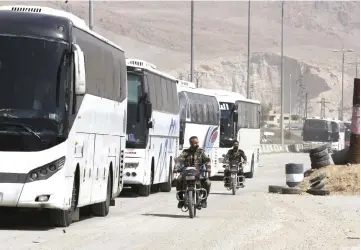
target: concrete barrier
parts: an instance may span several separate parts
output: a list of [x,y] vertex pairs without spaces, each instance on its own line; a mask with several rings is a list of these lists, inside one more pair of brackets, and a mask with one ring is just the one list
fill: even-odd
[[303,145],[301,144],[282,145],[280,144],[261,144],[260,147],[260,153],[262,154],[273,153],[292,152],[294,153],[301,152],[303,148]]

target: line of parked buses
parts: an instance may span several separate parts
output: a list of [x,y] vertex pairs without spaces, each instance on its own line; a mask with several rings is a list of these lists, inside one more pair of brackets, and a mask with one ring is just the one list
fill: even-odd
[[83,20],[68,12],[37,6],[0,6],[0,207],[7,209],[41,208],[50,213],[53,223],[58,226],[68,226],[79,218],[79,208],[89,208],[95,216],[106,216],[123,188],[129,186],[142,196],[148,196],[153,187],[163,192],[170,192],[172,188],[174,160],[188,144],[189,136],[198,135],[200,145],[211,159],[211,176],[216,174],[221,166],[222,155],[230,149],[234,138],[238,140],[250,163],[245,167],[246,177],[253,178],[259,161],[260,127],[260,102],[248,99],[239,94],[223,90],[195,88],[194,83],[183,81],[160,71],[153,65],[142,60],[126,59],[124,49],[89,29]]

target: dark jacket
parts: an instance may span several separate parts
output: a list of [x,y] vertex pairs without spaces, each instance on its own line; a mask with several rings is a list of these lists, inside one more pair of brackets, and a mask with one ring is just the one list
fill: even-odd
[[178,158],[178,160],[180,164],[184,164],[185,167],[190,166],[201,167],[204,163],[208,169],[209,168],[210,160],[210,158],[205,155],[204,150],[199,148],[195,151],[194,151],[190,148],[186,149],[184,149]]
[[243,150],[239,149],[235,151],[234,149],[230,149],[227,154],[225,158],[225,159],[230,161],[234,160],[240,162],[242,159],[243,158],[245,162],[247,162],[247,158]]

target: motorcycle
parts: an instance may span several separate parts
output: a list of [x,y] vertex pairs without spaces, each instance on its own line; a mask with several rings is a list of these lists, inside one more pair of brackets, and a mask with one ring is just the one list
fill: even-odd
[[[224,185],[227,189],[228,191],[232,190],[232,193],[234,196],[239,188],[244,188],[245,176],[241,175],[239,175],[239,171],[243,168],[242,167],[243,162],[233,161],[234,160],[230,161],[225,161],[222,163],[228,163],[229,173],[230,171],[230,176],[228,176],[224,177],[223,182],[224,180]],[[227,165],[223,165],[223,168],[227,168]],[[221,155],[224,157],[227,155]]]
[[[204,166],[200,172],[197,168],[193,166],[189,166],[182,169],[178,172],[183,172],[182,176],[185,189],[177,191],[176,197],[178,201],[184,201],[184,207],[181,208],[182,212],[186,212],[189,211],[189,217],[193,219],[196,215],[196,210],[202,210],[202,202],[207,196],[207,192],[205,188],[201,188],[200,179],[202,178],[206,178],[206,172]],[[183,198],[182,200],[178,194],[183,193]]]

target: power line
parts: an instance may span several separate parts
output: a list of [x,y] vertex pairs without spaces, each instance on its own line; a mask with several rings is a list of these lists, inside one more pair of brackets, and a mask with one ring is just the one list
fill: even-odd
[[321,100],[322,101],[316,102],[321,104],[321,116],[319,117],[324,118],[326,117],[325,112],[326,103],[331,103],[327,101],[326,100],[325,98],[321,98]]

